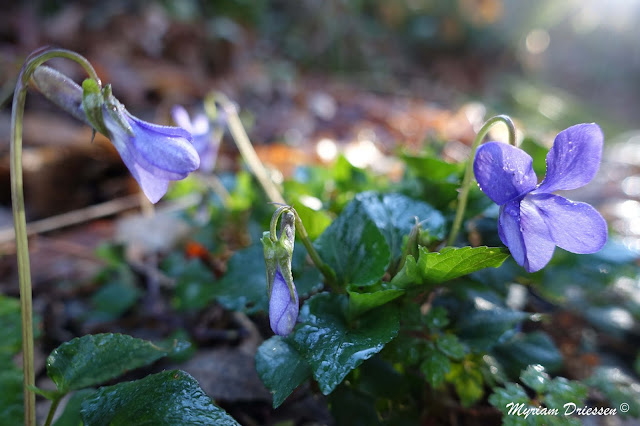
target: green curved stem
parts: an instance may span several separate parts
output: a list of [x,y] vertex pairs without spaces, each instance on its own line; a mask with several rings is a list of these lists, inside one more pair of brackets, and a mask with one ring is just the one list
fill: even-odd
[[53,399],[46,419],[44,426],[49,426],[52,424],[53,418],[62,398],[62,396]]
[[316,266],[325,277],[325,281],[334,292],[338,293],[343,291],[336,285],[335,272],[323,261],[311,242],[303,223],[296,211],[294,209],[296,224],[296,230],[304,245],[310,257]]
[[269,177],[267,172],[257,155],[241,122],[234,104],[223,94],[216,93],[208,96],[205,100],[205,109],[210,117],[215,115],[215,103],[219,102],[227,116],[227,121],[229,129],[238,148],[243,158],[260,184],[267,195],[271,202],[278,204],[287,204],[276,186]]
[[515,127],[510,117],[506,115],[498,115],[487,120],[478,133],[472,145],[470,154],[461,186],[461,190],[459,194],[456,215],[446,245],[451,246],[454,244],[461,226],[466,206],[473,173],[473,162],[477,148],[480,145],[490,129],[495,123],[502,122],[507,126],[509,134],[509,144],[516,146],[515,135]]
[[12,206],[15,233],[20,292],[22,329],[22,343],[24,378],[23,382],[24,400],[24,421],[26,426],[35,426],[36,422],[35,409],[35,394],[29,389],[35,387],[33,322],[32,301],[32,291],[24,199],[22,161],[22,140],[24,109],[29,79],[37,66],[55,57],[61,57],[73,60],[80,64],[94,80],[101,84],[95,71],[86,59],[76,53],[63,49],[49,49],[45,48],[34,52],[27,58],[18,77],[14,94],[12,108],[10,155],[11,160],[10,167]]
[[[296,220],[296,231],[313,262],[323,275],[327,283],[332,289],[337,290],[335,283],[335,275],[329,266],[323,262],[320,256],[314,247],[302,222],[294,208],[288,206],[280,192],[268,175],[262,163],[257,155],[241,122],[234,104],[223,94],[216,91],[207,96],[204,103],[207,114],[212,120],[217,114],[216,102],[220,104],[227,115],[227,122],[232,136],[244,160],[262,187],[270,201],[275,204],[290,209],[294,212]],[[275,225],[272,218],[270,230],[272,241],[275,234]]]

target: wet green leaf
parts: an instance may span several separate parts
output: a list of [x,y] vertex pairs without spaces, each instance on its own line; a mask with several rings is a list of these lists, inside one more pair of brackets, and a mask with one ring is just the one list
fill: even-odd
[[257,372],[265,386],[270,390],[273,395],[273,407],[276,408],[281,405],[290,394],[311,375],[311,371],[308,365],[295,348],[292,347],[285,339],[280,336],[274,336],[261,344],[257,351],[255,359]]
[[339,285],[344,286],[348,285],[365,286],[371,285],[379,281],[384,274],[390,259],[390,250],[385,238],[376,225],[369,217],[361,203],[354,199],[344,210],[340,215],[314,243],[321,257],[334,271]]
[[[531,424],[528,418],[526,419],[522,416],[518,416],[513,413],[509,416],[509,411],[513,409],[514,405],[521,404],[525,407],[532,408],[530,405],[530,400],[525,390],[518,384],[509,382],[503,387],[494,388],[493,392],[489,397],[489,403],[503,413],[503,425],[522,426]],[[530,416],[532,421],[535,422],[534,418]]]
[[355,197],[355,202],[360,203],[365,212],[383,234],[391,251],[392,261],[398,259],[402,253],[403,237],[409,234],[417,220],[422,223],[422,229],[428,232],[431,239],[438,240],[443,239],[445,235],[445,219],[441,213],[425,202],[415,200],[399,193],[383,194],[371,191],[359,194]]
[[575,381],[571,381],[563,377],[556,377],[547,383],[545,393],[543,400],[546,406],[552,408],[558,408],[561,412],[566,403],[574,403],[578,407],[583,407],[588,391],[587,387],[582,383]]
[[544,392],[550,380],[550,376],[545,372],[544,368],[540,365],[536,364],[537,365],[530,365],[521,373],[520,378],[521,381],[536,392],[540,394]]
[[352,324],[347,324],[345,312],[348,301],[345,295],[322,293],[311,298],[304,304],[300,314],[299,324],[291,338],[291,343],[309,364],[321,390],[325,395],[331,393],[350,371],[378,352],[397,335],[399,324],[397,311],[393,306],[387,305],[371,311],[360,317]]
[[400,289],[382,289],[377,291],[369,293],[363,293],[352,291],[348,291],[349,297],[349,314],[350,318],[355,318],[372,309],[376,308],[392,301],[404,294],[404,290]]
[[81,412],[84,424],[94,426],[127,426],[131,425],[144,426],[202,425],[233,426],[240,425],[225,412],[214,404],[201,388],[195,379],[183,371],[173,370],[147,376],[143,379],[101,388],[95,394],[83,400]]
[[408,257],[403,267],[391,281],[392,285],[399,288],[404,288],[419,285],[434,285],[457,278],[488,267],[498,267],[510,256],[505,249],[483,247],[464,247],[460,248],[450,247],[444,248],[438,252],[430,252],[424,247],[420,247],[417,261],[412,257]]
[[444,248],[438,252],[429,253],[425,248],[420,248],[420,255],[417,264],[418,269],[421,273],[424,281],[431,283],[440,283],[454,279],[488,267],[499,267],[509,255],[506,249],[483,247],[463,247],[461,248],[449,247]]
[[120,376],[130,370],[147,365],[169,354],[174,348],[160,348],[147,341],[126,335],[106,333],[107,334],[88,335],[74,339],[61,345],[50,354],[46,362],[47,373],[56,385],[61,393],[101,384],[106,381]]

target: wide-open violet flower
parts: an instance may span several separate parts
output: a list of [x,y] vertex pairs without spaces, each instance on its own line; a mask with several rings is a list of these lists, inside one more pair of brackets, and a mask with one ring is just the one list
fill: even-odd
[[269,315],[270,325],[275,334],[285,336],[291,333],[296,323],[299,312],[299,299],[294,285],[293,290],[294,298],[292,298],[290,290],[281,272],[279,266],[276,271],[274,280],[272,284],[269,305]]
[[182,179],[199,167],[200,161],[198,154],[192,143],[193,138],[190,133],[182,128],[152,124],[132,116],[112,94],[110,86],[106,86],[101,91],[94,80],[85,80],[82,88],[62,74],[48,67],[40,66],[34,71],[33,79],[40,91],[49,99],[109,138],[132,174],[150,201],[154,204],[166,193],[169,181]]
[[607,225],[603,217],[589,204],[571,201],[552,192],[560,190],[569,190],[582,187],[592,180],[598,170],[602,155],[603,135],[601,130],[595,123],[572,126],[558,134],[546,158],[547,173],[543,181],[537,186],[537,178],[532,168],[532,158],[521,149],[500,142],[487,142],[478,148],[474,161],[474,173],[481,190],[493,201],[500,206],[498,229],[501,240],[509,249],[514,259],[529,272],[538,271],[550,261],[556,246],[571,252],[580,254],[593,253],[601,249],[607,240]]
[[193,144],[200,157],[200,170],[206,173],[212,172],[215,166],[220,140],[222,135],[222,131],[214,131],[217,126],[223,126],[224,120],[217,120],[212,126],[208,118],[205,114],[196,114],[192,121],[188,113],[185,108],[179,105],[175,105],[171,110],[172,118],[177,125],[191,133],[193,137]]

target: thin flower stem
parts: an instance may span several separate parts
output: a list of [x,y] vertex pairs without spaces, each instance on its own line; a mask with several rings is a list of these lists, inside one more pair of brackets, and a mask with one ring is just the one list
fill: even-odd
[[230,131],[243,158],[260,184],[270,200],[274,203],[279,204],[287,204],[275,185],[269,177],[265,168],[257,155],[241,122],[234,104],[223,94],[217,93],[212,98],[205,101],[205,107],[209,115],[212,114],[210,109],[215,107],[215,102],[220,103],[227,116],[227,121]]
[[97,75],[87,60],[76,53],[63,49],[45,49],[38,49],[30,55],[25,62],[18,77],[14,93],[12,108],[10,152],[10,167],[12,206],[15,234],[21,305],[23,363],[24,375],[23,383],[24,401],[24,425],[29,426],[35,426],[36,422],[35,407],[35,393],[29,390],[35,386],[33,320],[32,293],[30,267],[23,186],[22,155],[22,141],[24,109],[29,79],[36,68],[46,61],[55,57],[61,57],[73,60],[81,65],[93,79],[100,83]]
[[[257,155],[239,118],[235,105],[222,93],[216,92],[209,95],[205,100],[205,109],[210,118],[216,117],[216,102],[220,104],[227,115],[227,122],[233,138],[243,158],[262,187],[270,201],[275,204],[287,206],[286,202],[276,186],[269,177],[262,163]],[[295,213],[296,221],[296,230],[312,260],[316,266],[324,276],[327,283],[333,290],[338,290],[335,284],[335,275],[329,266],[323,262],[320,256],[313,246],[301,220],[297,213],[292,209]],[[274,234],[273,229],[271,234]]]
[[52,400],[51,404],[44,426],[51,426],[55,413],[62,399],[62,395]]
[[291,211],[292,209],[297,217],[297,213],[289,206],[284,205],[277,208],[272,217],[270,224],[270,238],[274,243],[278,240],[277,233],[277,223],[282,213],[286,210]]
[[478,133],[472,145],[470,154],[463,179],[458,199],[458,204],[456,214],[447,243],[448,246],[452,246],[455,242],[462,223],[463,217],[465,211],[473,173],[473,162],[475,155],[477,149],[492,126],[498,122],[502,122],[507,126],[509,134],[509,144],[516,146],[515,133],[515,127],[510,117],[506,115],[498,115],[487,120]]
[[332,269],[327,264],[323,262],[318,253],[312,244],[303,223],[298,214],[294,209],[296,221],[296,229],[309,255],[316,266],[325,277],[325,281],[334,292],[338,293],[343,291],[337,285],[335,281],[335,275]]

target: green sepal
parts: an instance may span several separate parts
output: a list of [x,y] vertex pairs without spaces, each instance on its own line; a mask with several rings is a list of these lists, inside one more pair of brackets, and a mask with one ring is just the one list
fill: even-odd
[[118,126],[131,136],[135,135],[134,134],[132,127],[126,119],[128,113],[124,107],[124,105],[117,100],[113,95],[111,85],[107,84],[103,89],[103,97],[107,112],[114,121],[118,123]]
[[83,93],[82,100],[82,106],[89,122],[94,130],[94,137],[96,130],[106,135],[108,134],[103,118],[103,111],[102,109],[105,102],[102,90],[96,81],[92,79],[85,79],[82,84]]
[[[292,261],[295,238],[295,214],[291,211],[286,208],[279,208],[274,214],[270,231],[265,231],[261,240],[263,247],[266,270],[268,296],[271,297],[271,291],[278,267],[290,291],[292,300],[295,300],[296,292],[292,272]],[[275,226],[279,216],[281,223],[281,229],[279,238],[274,241],[275,235]]]
[[271,239],[271,235],[270,231],[264,231],[261,240],[263,247],[265,265],[266,269],[267,287],[267,292],[270,299],[272,287],[276,272],[278,264],[276,257],[276,249],[275,242]]
[[281,216],[281,233],[278,242],[275,244],[276,248],[276,258],[282,275],[290,291],[292,300],[295,300],[295,289],[292,272],[292,261],[295,238],[295,216],[291,211],[285,210]]

